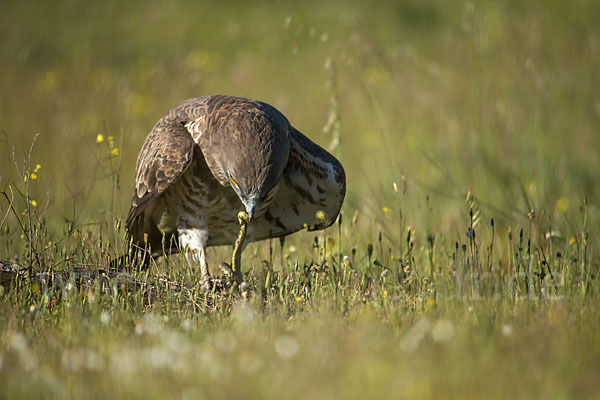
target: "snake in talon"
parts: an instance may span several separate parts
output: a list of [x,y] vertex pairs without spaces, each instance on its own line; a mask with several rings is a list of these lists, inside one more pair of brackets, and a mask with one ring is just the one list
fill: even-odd
[[242,279],[241,266],[241,254],[244,242],[246,236],[247,226],[249,222],[249,215],[244,211],[240,211],[237,216],[240,227],[239,233],[234,246],[232,257],[232,268],[234,277],[237,283],[241,283]]

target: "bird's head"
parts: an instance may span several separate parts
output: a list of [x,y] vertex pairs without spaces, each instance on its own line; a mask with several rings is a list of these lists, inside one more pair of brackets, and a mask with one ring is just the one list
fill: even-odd
[[257,140],[249,134],[245,140],[240,140],[237,147],[230,152],[225,163],[228,183],[236,193],[245,208],[250,220],[260,216],[266,209],[265,205],[269,203],[276,191],[279,182],[282,178],[284,169],[287,165],[289,153],[289,142],[287,136],[279,135],[274,133],[268,136],[268,140]]
[[250,222],[254,215],[258,205],[262,203],[260,194],[255,184],[251,182],[248,182],[250,179],[242,174],[238,177],[235,178],[229,173],[229,183],[238,196],[244,206],[249,218]]
[[239,198],[248,214],[250,222],[254,218],[261,216],[275,193],[279,182],[282,178],[284,170],[288,162],[289,150],[289,143],[286,137],[279,135],[272,135],[265,146],[265,141],[257,141],[255,137],[249,137],[245,140],[239,140],[240,147],[232,148],[224,162],[228,182]]
[[232,163],[233,158],[229,159],[230,163],[227,172],[227,178],[230,186],[234,190],[244,207],[249,217],[249,221],[261,216],[277,191],[279,181],[282,179],[283,171],[287,163],[289,148],[283,144],[281,154],[272,154],[256,152],[252,152],[254,157],[250,156],[251,160],[244,160],[237,163]]
[[288,135],[289,123],[282,114],[267,104],[245,99],[238,99],[228,106],[223,104],[221,111],[215,114],[213,125],[213,135],[210,139],[210,148],[203,149],[206,160],[215,176],[221,184],[231,186],[241,201],[250,219],[257,218],[265,209],[264,205],[270,201],[282,176],[288,161],[290,146]]

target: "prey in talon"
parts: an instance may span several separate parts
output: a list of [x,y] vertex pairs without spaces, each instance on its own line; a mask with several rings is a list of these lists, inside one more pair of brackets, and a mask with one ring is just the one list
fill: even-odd
[[249,215],[244,211],[240,211],[238,214],[238,220],[240,227],[239,233],[236,241],[234,245],[232,256],[232,268],[235,280],[238,284],[242,282],[241,261],[241,253],[243,248],[246,235],[247,227],[249,220]]
[[245,244],[271,238],[282,237],[307,227],[311,230],[324,229],[335,221],[344,199],[346,186],[344,169],[337,159],[293,127],[284,115],[272,106],[256,100],[238,97],[216,95],[189,99],[178,105],[156,122],[146,139],[138,156],[134,192],[126,226],[133,248],[131,254],[144,261],[142,267],[151,259],[177,252],[184,252],[187,264],[200,270],[199,282],[208,289],[213,286],[205,249],[210,246],[233,245],[232,270],[235,280],[241,282],[241,255]]

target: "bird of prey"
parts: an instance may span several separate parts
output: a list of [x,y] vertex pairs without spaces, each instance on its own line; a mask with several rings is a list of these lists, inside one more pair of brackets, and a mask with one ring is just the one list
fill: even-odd
[[[206,246],[229,245],[239,244],[284,236],[305,228],[309,230],[323,229],[331,225],[339,214],[346,188],[344,168],[336,158],[313,142],[292,126],[283,114],[268,104],[252,99],[220,95],[214,95],[186,100],[167,113],[156,123],[144,142],[137,160],[135,187],[131,206],[126,223],[126,228],[135,246],[155,258],[167,253],[184,251],[187,262],[200,264],[202,286],[210,287],[212,282],[206,257]],[[234,270],[240,278],[242,273]]]

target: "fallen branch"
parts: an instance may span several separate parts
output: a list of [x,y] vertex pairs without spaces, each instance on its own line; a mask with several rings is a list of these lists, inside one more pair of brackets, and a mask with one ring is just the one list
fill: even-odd
[[[150,305],[160,293],[175,293],[180,295],[181,300],[202,308],[215,302],[211,301],[203,306],[196,303],[195,299],[197,292],[197,288],[174,282],[164,277],[150,277],[146,280],[141,280],[121,270],[97,268],[93,269],[85,268],[78,268],[41,272],[35,272],[29,277],[28,268],[13,262],[0,260],[0,284],[6,290],[18,290],[21,283],[38,284],[41,292],[50,292],[76,289],[80,291],[99,290],[109,295],[117,293],[141,295]],[[223,295],[227,288],[221,283],[211,292],[205,292],[210,294]]]

